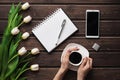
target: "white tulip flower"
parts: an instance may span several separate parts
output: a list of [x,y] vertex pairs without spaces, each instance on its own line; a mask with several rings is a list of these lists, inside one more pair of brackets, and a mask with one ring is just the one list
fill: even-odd
[[17,28],[19,27],[16,27],[12,29],[11,32],[12,35],[16,35],[21,31]]
[[19,49],[18,54],[19,55],[21,56],[25,54],[27,51],[25,47],[21,47],[23,48]]
[[32,19],[33,18],[29,15],[27,16],[23,19],[24,24],[25,23],[29,23]]
[[22,39],[26,39],[31,35],[27,32],[26,32],[22,34]]
[[39,69],[39,65],[38,64],[34,64],[30,66],[31,71],[38,71]]
[[35,55],[41,52],[39,50],[38,48],[34,48],[31,50],[31,54]]
[[27,2],[23,4],[21,8],[23,10],[27,10],[30,6],[31,5]]

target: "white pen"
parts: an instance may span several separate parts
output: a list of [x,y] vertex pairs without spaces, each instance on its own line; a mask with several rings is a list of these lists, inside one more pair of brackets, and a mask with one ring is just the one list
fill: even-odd
[[56,45],[58,44],[60,38],[64,28],[66,23],[66,19],[64,19],[61,26],[62,27],[59,34],[58,39]]

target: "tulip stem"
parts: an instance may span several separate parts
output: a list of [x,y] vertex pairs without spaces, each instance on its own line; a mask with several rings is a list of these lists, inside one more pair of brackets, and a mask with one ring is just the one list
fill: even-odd
[[23,59],[24,59],[30,55],[30,52],[26,55],[25,56]]
[[25,61],[25,57],[26,59],[31,53],[30,52],[21,58],[21,62],[20,63],[24,62]]
[[15,58],[19,55],[17,54],[13,56],[8,62],[9,63]]
[[19,28],[24,22],[22,21],[17,27]]
[[[19,55],[17,54],[13,56],[8,62],[9,63],[15,58]],[[19,39],[21,40],[19,40],[14,44],[16,45],[23,39]]]
[[32,57],[21,61],[19,64],[29,61],[35,58]]
[[20,8],[20,11],[22,11],[22,8]]
[[22,39],[18,40],[15,44],[15,45],[19,43]]
[[21,75],[22,74],[26,71],[30,69],[31,68],[28,68],[24,70],[19,73],[15,79],[15,80],[19,80],[18,79]]

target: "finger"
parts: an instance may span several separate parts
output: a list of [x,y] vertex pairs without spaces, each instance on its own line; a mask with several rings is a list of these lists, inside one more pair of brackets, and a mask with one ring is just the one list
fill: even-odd
[[80,49],[77,47],[72,47],[68,49],[67,52],[67,53],[71,53],[72,51],[76,51]]
[[87,57],[85,58],[84,58],[82,63],[81,66],[82,67],[84,67],[86,65],[87,61]]
[[71,49],[70,47],[64,55],[65,56],[67,57],[65,58],[69,58],[69,57],[72,51],[76,51],[80,49],[77,47],[71,47]]
[[67,58],[65,58],[66,56],[65,57],[66,53],[64,53],[61,58],[62,63],[64,60],[65,59]]
[[62,62],[66,61],[67,57],[66,59],[66,56],[62,56]]
[[67,60],[69,60],[69,56],[71,55],[67,54],[63,57]]
[[85,67],[88,68],[90,67],[90,61],[88,57],[87,60]]
[[65,53],[62,57],[63,60],[69,60],[69,55],[71,54]]
[[65,56],[62,57],[62,63],[64,63],[64,65],[69,65],[69,57],[65,55]]
[[90,68],[92,68],[92,64],[93,60],[92,58],[89,58],[90,62]]

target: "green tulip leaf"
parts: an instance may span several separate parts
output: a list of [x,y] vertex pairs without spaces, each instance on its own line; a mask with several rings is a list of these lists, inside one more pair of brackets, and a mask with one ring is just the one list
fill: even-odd
[[27,70],[27,65],[30,63],[28,62],[24,64],[20,71],[17,75],[15,80],[18,80],[21,75],[28,70],[30,69],[28,68]]
[[0,73],[1,75],[2,65],[2,56],[3,48],[0,44]]
[[15,8],[14,4],[12,4],[12,5],[9,12],[8,17],[8,25],[10,22],[11,18],[11,14],[14,12]]
[[16,48],[17,50],[18,44],[16,44],[14,45],[12,41],[9,53],[9,59],[13,57],[15,54],[16,52],[17,54]]
[[12,73],[13,72],[16,70],[19,60],[19,59],[18,55],[17,57],[13,59],[9,64],[8,62],[8,69],[6,75],[6,77],[10,76]]
[[19,25],[22,20],[23,16],[22,15],[18,15],[18,17],[16,21],[17,26],[18,25],[18,23]]
[[4,77],[6,73],[7,69],[7,65],[8,57],[8,46],[6,45],[2,45],[3,49],[2,54],[2,60],[1,64],[2,62],[1,66],[2,70],[1,71],[1,76],[3,79],[4,80]]
[[19,33],[12,41],[10,46],[9,55],[9,59],[15,55],[17,55],[14,53],[17,53],[17,48],[19,44],[19,43],[21,40],[21,35],[23,34]]
[[18,24],[16,24],[17,22],[18,17],[18,13],[17,13],[14,18],[11,25],[11,29],[14,29],[12,28],[17,27]]

